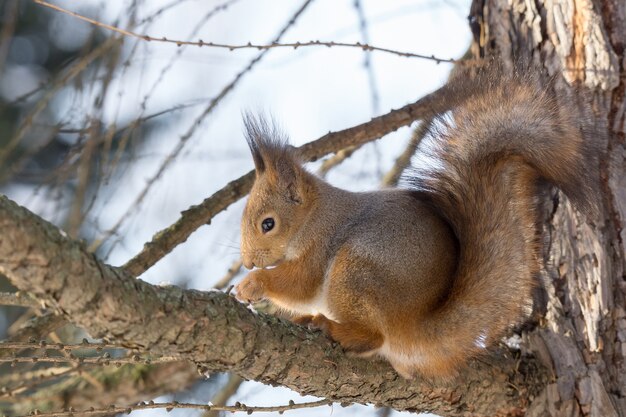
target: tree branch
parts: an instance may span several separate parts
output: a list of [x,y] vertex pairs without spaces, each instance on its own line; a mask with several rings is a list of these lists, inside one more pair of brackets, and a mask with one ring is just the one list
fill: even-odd
[[[226,403],[238,390],[243,382],[244,382],[242,378],[237,375],[230,374],[226,383],[212,398],[210,402],[211,403],[219,406],[226,405]],[[210,410],[203,413],[202,417],[219,417],[220,412],[216,410]]]
[[438,58],[433,55],[428,55],[399,51],[387,48],[378,47],[364,43],[328,42],[324,42],[317,40],[300,42],[284,43],[273,42],[270,44],[254,44],[250,43],[237,45],[231,44],[224,44],[212,42],[205,42],[201,40],[195,41],[190,41],[171,39],[164,37],[156,37],[138,33],[130,30],[117,27],[79,14],[43,0],[32,0],[36,3],[43,6],[71,16],[94,25],[114,32],[127,37],[132,37],[151,42],[158,42],[174,44],[179,47],[185,45],[226,49],[230,51],[242,49],[249,49],[266,50],[274,48],[295,48],[316,46],[357,48],[366,52],[373,51],[382,52],[408,58],[417,58],[435,61],[438,64],[443,62],[448,63],[455,63],[459,61],[452,59]]
[[416,150],[424,137],[428,132],[432,124],[433,120],[432,118],[426,118],[421,121],[421,123],[413,132],[410,140],[404,151],[399,155],[390,171],[385,174],[381,182],[382,185],[386,187],[392,187],[397,185],[403,172],[410,164],[411,157],[415,154]]
[[378,361],[347,358],[341,349],[321,334],[274,317],[252,311],[229,295],[219,292],[203,292],[172,287],[157,287],[133,278],[123,271],[101,263],[78,242],[68,238],[54,226],[2,196],[0,202],[0,271],[18,288],[32,294],[89,331],[94,337],[107,337],[130,346],[140,346],[156,353],[175,356],[199,363],[204,372],[232,371],[243,377],[274,385],[283,385],[299,392],[346,403],[371,403],[400,410],[417,410],[452,416],[485,415],[516,415],[525,409],[528,398],[536,394],[546,383],[546,375],[533,359],[516,360],[504,351],[471,362],[455,382],[439,383],[417,379],[410,382],[400,378],[388,364]]
[[[156,182],[183,150],[192,136],[201,125],[202,121],[207,117],[238,84],[242,78],[252,70],[264,57],[269,50],[263,50],[253,57],[249,62],[242,70],[238,72],[230,82],[222,88],[220,92],[212,99],[202,112],[194,121],[186,132],[180,137],[176,146],[172,149],[161,163],[155,173],[148,178],[145,185],[142,190],[134,199],[126,211],[110,229],[105,234],[104,239],[108,237],[117,231],[125,220],[129,218],[130,213],[138,208],[143,200],[148,194]],[[313,0],[304,0],[301,5],[289,19],[273,39],[273,43],[280,41],[290,28],[293,27],[299,18],[311,4]]]
[[244,412],[249,415],[258,412],[277,412],[281,414],[285,411],[298,409],[313,408],[331,404],[331,402],[323,399],[318,401],[303,403],[296,403],[292,402],[286,405],[270,406],[250,406],[240,403],[234,406],[222,406],[206,404],[186,403],[182,403],[175,401],[163,403],[155,403],[153,400],[148,403],[144,402],[127,406],[117,406],[113,403],[108,407],[100,409],[91,408],[82,410],[77,410],[73,409],[69,410],[48,412],[42,412],[38,411],[33,414],[42,417],[74,417],[75,415],[86,416],[100,416],[115,415],[124,413],[129,414],[134,411],[158,409],[166,409],[168,412],[175,408],[180,409],[187,409],[211,411],[221,411],[233,413],[238,412]]
[[[438,90],[421,98],[415,102],[359,125],[341,131],[331,132],[312,142],[305,144],[298,148],[301,156],[304,160],[313,161],[323,156],[354,146],[359,146],[390,133],[419,119],[428,118],[448,110],[460,101],[464,99],[464,95],[445,86]],[[190,236],[196,230],[203,225],[209,223],[212,218],[246,195],[251,188],[254,180],[254,170],[250,172],[231,182],[198,205],[192,206],[183,212],[180,218],[173,224],[155,234],[150,242],[146,243],[142,251],[127,262],[122,268],[131,275],[139,276]]]

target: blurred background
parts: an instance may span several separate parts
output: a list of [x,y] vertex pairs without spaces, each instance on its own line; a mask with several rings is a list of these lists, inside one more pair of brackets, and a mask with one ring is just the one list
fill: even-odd
[[[70,236],[81,239],[105,262],[119,266],[139,252],[153,234],[176,221],[182,212],[254,167],[242,134],[241,112],[248,110],[271,113],[296,146],[313,140],[328,132],[348,128],[416,100],[444,83],[452,64],[346,47],[250,48],[231,50],[151,41],[123,35],[29,0],[3,0],[0,4],[0,192],[64,229]],[[231,45],[284,43],[315,40],[366,44],[447,59],[461,57],[469,46],[471,36],[467,22],[470,0],[398,0],[391,2],[368,0],[108,0],[53,0],[55,5],[100,22],[157,38],[221,43]],[[243,200],[217,216],[139,278],[151,282],[208,290],[226,277],[233,284],[246,272],[239,269],[239,224]],[[335,185],[354,190],[374,189],[410,140],[411,129],[407,127],[365,146],[328,172],[327,179]],[[216,375],[187,384],[185,390],[158,397],[162,400],[206,402],[218,394],[252,405],[271,405],[308,400],[289,390],[246,381],[241,385],[227,375]],[[28,414],[43,391],[62,386],[64,391],[49,391],[47,401],[59,406],[61,395],[80,396],[83,385],[71,385],[79,373],[73,371],[37,384],[7,364],[0,367],[0,411],[7,415]],[[25,308],[0,306],[0,338],[14,337],[36,313]],[[362,406],[337,406],[287,412],[294,416],[390,415],[399,413]],[[80,330],[65,326],[47,336],[67,343],[84,337]],[[0,292],[14,291],[0,275]],[[133,414],[163,415],[165,410],[133,412]],[[202,411],[174,410],[172,414],[198,414]],[[314,172],[323,161],[309,165]]]

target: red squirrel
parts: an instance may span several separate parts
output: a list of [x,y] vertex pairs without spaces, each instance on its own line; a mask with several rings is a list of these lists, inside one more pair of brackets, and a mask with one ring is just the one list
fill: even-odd
[[540,88],[536,78],[527,74],[506,76],[497,71],[487,70],[472,79],[459,77],[450,81],[449,89],[469,96],[447,113],[436,118],[435,127],[419,146],[401,188],[367,192],[351,192],[335,187],[305,170],[296,153],[279,131],[264,120],[248,116],[244,119],[247,140],[254,160],[256,176],[241,222],[241,253],[245,268],[255,268],[236,287],[238,299],[247,302],[267,299],[293,315],[293,321],[322,329],[346,350],[362,356],[382,356],[403,376],[452,377],[465,362],[499,340],[510,326],[523,318],[540,265],[540,241],[537,227],[536,198],[541,178],[559,187],[583,213],[595,212],[599,185],[597,141],[585,135],[573,110],[560,108],[551,92]]

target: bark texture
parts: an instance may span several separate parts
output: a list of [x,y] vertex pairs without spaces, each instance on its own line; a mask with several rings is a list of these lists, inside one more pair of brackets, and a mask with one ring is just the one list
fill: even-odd
[[590,226],[577,216],[562,195],[555,196],[553,208],[548,214],[545,230],[548,241],[545,252],[546,268],[543,285],[545,292],[539,304],[544,315],[538,328],[526,334],[524,347],[538,355],[552,376],[552,380],[531,404],[527,412],[528,416],[626,416],[626,317],[624,302],[626,293],[624,243],[626,235],[625,88],[626,2],[619,0],[592,1],[588,0],[477,0],[471,9],[476,39],[475,50],[485,55],[496,54],[511,63],[520,57],[547,69],[550,74],[560,76],[561,95],[573,101],[603,130],[608,131],[603,169],[604,216],[596,227]]
[[252,379],[273,385],[284,385],[298,392],[332,399],[342,403],[370,403],[400,410],[428,411],[448,416],[519,415],[548,379],[532,359],[518,360],[503,350],[475,361],[461,373],[457,381],[439,382],[401,379],[387,363],[349,358],[323,335],[272,316],[254,313],[229,295],[217,291],[206,293],[174,287],[156,287],[131,277],[122,271],[101,263],[79,243],[66,237],[60,230],[4,197],[0,197],[0,270],[21,290],[28,291],[97,337],[105,337],[133,346],[139,346],[153,352],[176,356],[197,363],[203,372],[232,371],[247,379]]

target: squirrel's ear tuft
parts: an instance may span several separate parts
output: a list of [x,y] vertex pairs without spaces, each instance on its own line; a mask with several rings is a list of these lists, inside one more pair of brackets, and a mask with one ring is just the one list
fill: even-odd
[[245,137],[251,151],[257,173],[262,173],[273,166],[279,161],[287,156],[291,152],[291,148],[287,143],[286,136],[278,129],[273,121],[268,122],[266,118],[261,115],[255,115],[250,112],[245,112],[243,118],[245,133]]
[[267,122],[261,117],[257,118],[251,112],[245,112],[243,116],[244,130],[245,137],[251,152],[257,173],[261,173],[265,171],[265,165],[259,144],[267,130]]
[[278,129],[273,121],[269,122],[262,116],[246,112],[244,118],[245,135],[254,160],[257,175],[265,175],[289,201],[295,204],[300,204],[303,200],[302,190],[304,180],[303,170],[292,146],[287,143],[286,136]]

